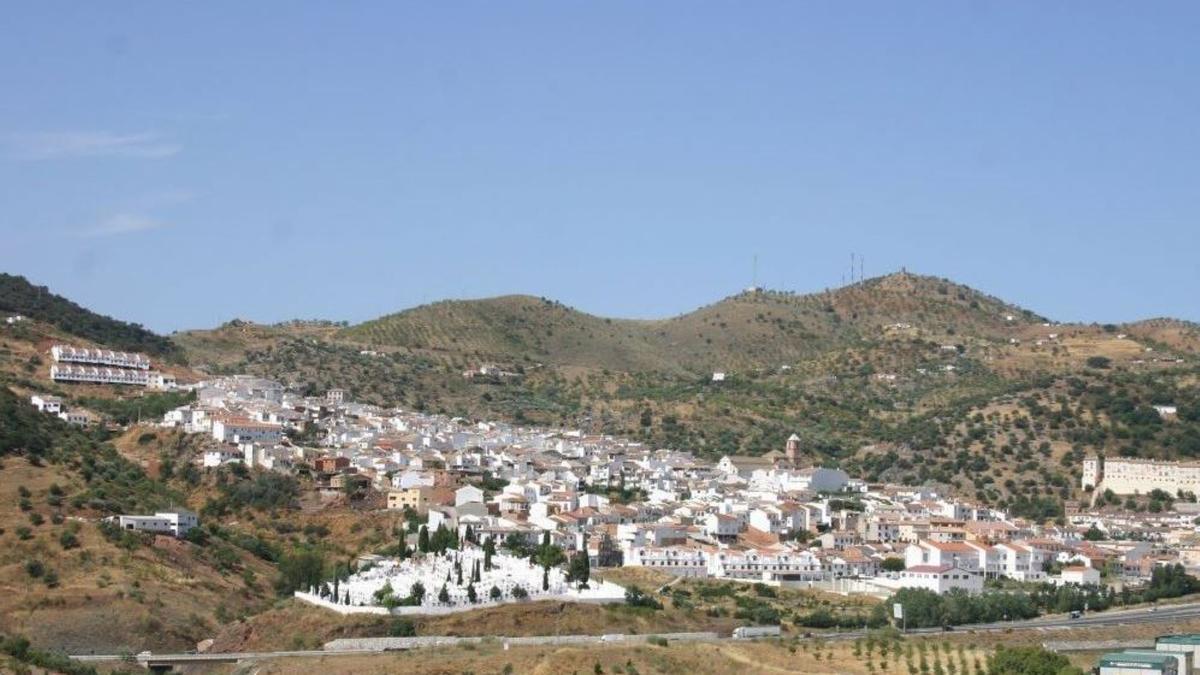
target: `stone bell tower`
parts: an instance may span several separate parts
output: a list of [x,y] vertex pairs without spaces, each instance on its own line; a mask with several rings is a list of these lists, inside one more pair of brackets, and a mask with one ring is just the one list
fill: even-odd
[[785,453],[788,461],[795,465],[798,460],[800,452],[800,437],[794,433],[786,440]]

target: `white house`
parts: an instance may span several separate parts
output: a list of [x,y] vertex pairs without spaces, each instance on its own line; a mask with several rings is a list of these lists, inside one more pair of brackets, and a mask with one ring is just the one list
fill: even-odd
[[219,467],[227,463],[234,461],[242,461],[243,454],[237,450],[224,445],[224,447],[206,450],[203,455],[202,464],[205,468],[212,468]]
[[1063,568],[1059,577],[1053,581],[1059,585],[1071,584],[1080,585],[1100,585],[1101,577],[1100,571],[1089,566],[1079,565],[1068,566]]
[[954,589],[959,589],[973,594],[983,592],[983,575],[977,572],[960,568],[953,565],[921,565],[908,568],[900,573],[897,586],[901,588],[922,588],[941,594]]
[[721,540],[732,539],[736,538],[741,529],[741,524],[739,519],[731,515],[711,513],[705,515],[703,529],[704,533],[711,537]]
[[164,534],[170,534],[176,537],[183,537],[192,529],[199,525],[197,515],[190,511],[182,509],[176,511],[158,512],[151,516],[123,515],[115,517],[111,520],[115,521],[121,529]]
[[1045,578],[1045,574],[1042,568],[1043,557],[1041,552],[1032,547],[1012,542],[1004,542],[993,545],[993,549],[999,552],[1002,556],[1002,563],[1001,572],[1004,576],[1021,581],[1038,581]]
[[905,561],[907,567],[926,566],[954,566],[974,572],[983,571],[985,550],[981,547],[964,542],[942,542],[921,540],[914,544],[910,544],[905,550]]
[[279,425],[256,422],[248,418],[236,417],[221,417],[212,419],[212,436],[218,441],[230,443],[260,442],[265,443],[278,443],[282,438],[282,429]]
[[455,491],[455,506],[460,506],[470,503],[482,503],[484,498],[484,494],[482,490],[474,486],[468,485],[460,488]]
[[57,415],[59,418],[72,425],[85,427],[89,425],[91,421],[91,417],[85,412],[76,410],[76,411],[61,410]]
[[60,398],[52,396],[36,394],[30,397],[32,405],[42,412],[57,415],[62,409],[62,402]]

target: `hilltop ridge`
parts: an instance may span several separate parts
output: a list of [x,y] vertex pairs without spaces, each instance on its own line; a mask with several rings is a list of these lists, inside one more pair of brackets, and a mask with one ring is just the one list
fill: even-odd
[[970,288],[942,279],[898,272],[832,290],[806,294],[765,290],[745,291],[689,312],[665,319],[636,320],[593,316],[555,301],[520,294],[485,299],[444,301],[404,310],[346,328],[336,335],[341,339],[375,346],[444,353],[468,354],[481,359],[502,359],[624,371],[641,370],[697,373],[714,369],[764,366],[812,356],[846,342],[874,338],[885,325],[905,322],[934,334],[963,332],[997,337],[1015,325],[1044,320],[1041,316]]
[[0,273],[0,312],[15,313],[50,324],[62,331],[113,349],[141,352],[176,362],[183,358],[182,350],[167,338],[156,334],[140,325],[119,320],[96,313],[50,291],[47,287],[34,285],[23,277]]

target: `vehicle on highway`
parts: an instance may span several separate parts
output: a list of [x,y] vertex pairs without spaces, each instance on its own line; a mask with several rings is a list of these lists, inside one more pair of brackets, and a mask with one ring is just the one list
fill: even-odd
[[1080,611],[1076,610],[1075,611],[1071,611],[1068,618],[1075,619],[1081,618],[1082,614]]
[[749,639],[765,637],[775,637],[781,635],[781,629],[779,625],[771,625],[767,626],[741,626],[734,629],[732,633],[732,638],[737,639]]

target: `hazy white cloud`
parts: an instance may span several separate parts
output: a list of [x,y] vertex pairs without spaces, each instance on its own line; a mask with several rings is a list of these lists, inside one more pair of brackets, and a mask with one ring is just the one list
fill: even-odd
[[88,237],[100,237],[127,234],[164,228],[170,226],[167,222],[146,215],[134,213],[118,213],[102,220],[94,226],[83,231],[82,235]]
[[159,217],[157,213],[192,201],[195,197],[195,193],[189,189],[173,188],[144,194],[133,199],[128,200],[92,226],[81,230],[77,230],[77,234],[84,237],[103,237],[130,234],[169,227],[174,224],[169,220]]
[[179,153],[182,149],[181,145],[152,132],[124,134],[102,131],[83,132],[53,132],[22,134],[10,137],[7,141],[13,156],[20,159],[41,160],[92,157],[120,157],[154,159],[165,158]]

